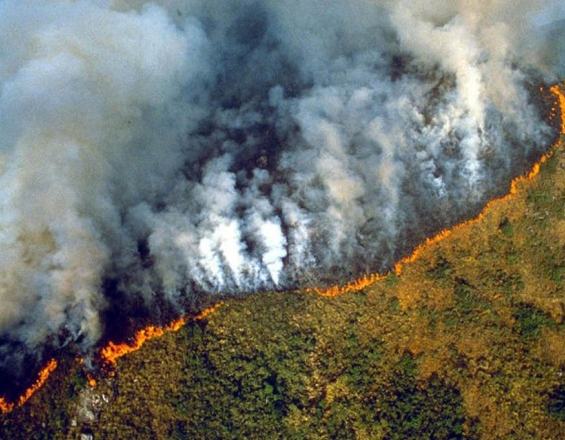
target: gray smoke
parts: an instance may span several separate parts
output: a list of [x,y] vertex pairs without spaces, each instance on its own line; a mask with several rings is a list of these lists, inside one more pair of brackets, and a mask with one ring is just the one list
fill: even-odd
[[510,180],[547,146],[552,133],[540,117],[531,95],[534,86],[563,76],[563,10],[559,1],[301,0],[65,1],[0,0],[0,358],[13,363],[15,346],[24,345],[30,352],[47,343],[58,345],[78,340],[85,350],[97,342],[101,332],[101,313],[116,302],[106,288],[109,279],[120,294],[126,316],[128,304],[142,304],[149,311],[164,303],[182,309],[202,295],[235,294],[329,282],[363,272],[384,270],[430,233],[476,213],[488,198],[505,191]]

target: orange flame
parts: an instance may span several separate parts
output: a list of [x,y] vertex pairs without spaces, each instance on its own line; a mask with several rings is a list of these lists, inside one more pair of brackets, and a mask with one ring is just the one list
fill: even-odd
[[182,317],[165,326],[161,327],[150,325],[145,328],[138,330],[134,335],[131,343],[115,343],[111,341],[104,347],[100,351],[101,358],[107,363],[115,366],[117,359],[125,355],[141,348],[146,341],[159,337],[170,331],[177,331],[186,323],[186,319]]
[[[411,255],[405,257],[398,261],[391,272],[397,275],[401,274],[405,266],[419,259],[426,248],[445,239],[457,230],[480,221],[494,204],[511,198],[517,193],[520,185],[535,178],[539,173],[541,165],[552,156],[554,149],[544,154],[526,175],[518,177],[512,181],[508,194],[488,202],[478,216],[455,226],[441,231],[415,248]],[[142,347],[146,341],[159,337],[169,332],[180,330],[190,319],[182,317],[167,325],[160,327],[151,325],[136,332],[131,343],[117,343],[110,342],[100,350],[100,355],[105,362],[114,366],[119,358]],[[384,279],[389,274],[375,274],[370,274],[341,286],[337,285],[322,289],[311,288],[305,291],[328,297],[334,297],[349,293],[357,292]],[[36,381],[19,398],[16,403],[12,403],[0,396],[0,413],[7,413],[11,411],[17,406],[21,406],[27,402],[36,391],[42,387],[50,375],[57,367],[56,359],[51,359],[46,366],[40,372]],[[561,86],[555,85],[548,90],[557,98],[559,110],[552,107],[552,118],[559,111],[561,119],[561,134],[565,136],[565,94]],[[220,302],[215,305],[202,311],[191,319],[197,321],[205,318],[216,311],[224,303]],[[92,387],[96,386],[96,379],[88,374],[88,384]]]
[[[115,343],[110,341],[107,345],[100,350],[100,356],[105,363],[112,366],[116,365],[117,360],[127,354],[140,349],[146,341],[160,337],[169,332],[175,332],[181,329],[190,319],[185,317],[182,317],[162,327],[151,325],[137,331],[134,335],[131,342],[127,343]],[[217,310],[223,304],[220,302],[213,306],[202,311],[191,320],[201,320]]]
[[10,403],[5,399],[0,397],[0,412],[3,413],[7,413],[12,411],[14,406],[14,404]]
[[[181,317],[162,327],[155,326],[151,325],[136,332],[131,343],[116,343],[110,342],[100,350],[101,357],[106,364],[114,366],[117,362],[117,359],[142,347],[146,341],[159,337],[169,332],[175,332],[181,329],[189,320],[196,321],[201,320],[205,318],[216,311],[223,303],[219,302],[213,306],[203,310],[197,315],[191,318]],[[16,403],[9,402],[5,397],[0,397],[0,413],[9,413],[14,409],[23,405],[30,399],[32,395],[44,385],[50,375],[57,367],[57,361],[52,358],[40,372],[36,380],[18,399]],[[96,379],[91,375],[87,373],[87,382],[90,387],[95,387],[97,383]],[[83,359],[78,358],[78,362],[82,363]]]
[[555,96],[558,101],[559,110],[561,119],[561,134],[565,134],[565,92],[563,88],[558,85],[555,85],[550,88],[550,92]]
[[33,394],[43,386],[52,372],[56,369],[58,365],[56,359],[51,359],[43,369],[39,372],[38,377],[34,383],[27,389],[24,392],[18,399],[16,403],[9,402],[4,398],[0,397],[0,412],[5,413],[12,411],[15,407],[19,407],[25,404],[33,395]]
[[344,285],[334,285],[327,288],[309,288],[305,290],[310,293],[315,293],[321,296],[328,297],[336,297],[341,295],[360,291],[380,281],[386,277],[386,275],[375,273],[372,274],[368,274],[356,280],[350,282]]
[[92,388],[96,387],[97,383],[97,380],[92,375],[88,373],[87,376],[87,384]]
[[[345,285],[336,285],[325,288],[313,288],[307,289],[308,292],[315,293],[322,296],[329,297],[334,297],[349,293],[355,293],[382,280],[391,273],[399,276],[403,271],[406,266],[420,258],[425,249],[445,239],[456,231],[481,221],[495,204],[500,203],[513,197],[517,194],[520,186],[526,182],[532,180],[539,174],[541,165],[549,159],[554,153],[556,145],[549,152],[545,154],[534,164],[529,172],[512,180],[509,191],[506,195],[490,200],[476,217],[458,224],[450,228],[445,229],[433,236],[427,239],[421,244],[415,248],[411,254],[403,258],[396,263],[391,272],[383,274],[376,273],[367,275],[357,280],[350,282]],[[560,110],[552,108],[551,117],[555,117],[556,113],[559,111],[561,119],[561,134],[565,136],[565,92],[560,86],[554,85],[549,89],[557,101]]]

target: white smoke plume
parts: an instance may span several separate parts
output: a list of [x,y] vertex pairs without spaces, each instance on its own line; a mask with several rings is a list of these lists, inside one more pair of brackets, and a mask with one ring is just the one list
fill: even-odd
[[522,171],[548,144],[552,133],[540,117],[531,93],[535,86],[564,74],[563,10],[559,2],[502,0],[415,1],[361,0],[210,0],[130,1],[0,0],[0,363],[11,364],[23,352],[32,352],[48,343],[56,347],[75,340],[87,351],[102,334],[101,313],[123,301],[124,317],[133,303],[155,311],[162,303],[182,309],[204,295],[238,294],[327,282],[367,271],[384,270],[430,233],[474,214],[488,198],[505,191],[511,178]]

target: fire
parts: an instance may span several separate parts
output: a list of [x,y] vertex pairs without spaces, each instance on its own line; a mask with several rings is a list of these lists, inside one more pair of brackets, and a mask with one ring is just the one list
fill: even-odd
[[0,398],[0,412],[5,413],[11,412],[13,410],[14,404],[10,403],[6,400],[4,398]]
[[21,406],[27,402],[35,392],[43,386],[52,372],[54,372],[58,365],[56,359],[51,359],[47,364],[40,372],[37,379],[32,386],[27,389],[20,397],[18,400],[18,406]]
[[[162,327],[151,325],[137,331],[134,335],[131,342],[121,343],[115,343],[110,341],[107,345],[100,350],[100,355],[103,361],[108,365],[115,366],[118,359],[131,352],[139,350],[148,340],[154,339],[162,336],[166,333],[172,332],[176,332],[182,328],[190,319],[186,317],[181,317]],[[202,311],[191,320],[202,320],[217,310],[223,304],[220,302],[213,306]]]
[[40,372],[35,382],[27,389],[24,392],[18,399],[15,403],[8,402],[5,398],[0,398],[0,412],[5,413],[12,411],[15,407],[19,407],[25,404],[33,395],[33,394],[43,386],[52,372],[56,369],[58,365],[56,359],[51,359],[47,364]]
[[[509,192],[503,196],[488,202],[477,217],[459,224],[449,229],[442,230],[434,236],[427,239],[410,254],[397,262],[391,272],[398,276],[402,273],[405,267],[420,258],[425,249],[445,239],[458,230],[481,221],[489,210],[496,204],[510,199],[517,194],[520,186],[524,183],[533,179],[539,174],[541,165],[551,157],[555,148],[545,153],[527,174],[516,178],[511,183]],[[179,331],[190,320],[202,320],[217,310],[224,303],[220,302],[215,305],[202,311],[197,315],[191,318],[181,317],[162,327],[151,325],[137,331],[129,343],[118,343],[110,342],[100,350],[100,356],[108,365],[115,366],[118,359],[127,354],[140,349],[146,341],[162,336],[167,333]],[[382,280],[390,273],[381,274],[375,273],[367,275],[343,285],[335,285],[325,289],[313,288],[307,289],[308,292],[327,297],[336,297],[344,294],[357,292]],[[36,380],[19,398],[14,404],[0,396],[0,413],[7,413],[27,402],[35,392],[43,386],[52,372],[58,367],[56,359],[51,359],[40,372]],[[561,120],[561,134],[565,136],[565,93],[561,86],[555,85],[549,89],[557,100],[558,108],[552,108],[552,118],[559,112]],[[93,376],[87,375],[88,386],[95,387],[97,382]]]
[[[194,317],[181,317],[162,327],[150,325],[136,332],[130,343],[116,343],[110,342],[100,350],[100,355],[103,361],[108,365],[115,366],[119,358],[125,355],[141,348],[146,341],[159,337],[169,332],[175,332],[181,329],[190,320],[197,321],[205,318],[216,311],[223,304],[220,302],[215,305],[204,310]],[[0,413],[8,413],[17,407],[24,405],[32,396],[37,391],[44,385],[50,375],[57,367],[57,361],[52,358],[40,372],[37,379],[18,399],[15,403],[10,402],[6,399],[0,396]],[[87,373],[87,382],[90,387],[95,387],[97,383],[96,379],[91,375]],[[84,359],[78,358],[77,361],[82,364]]]
[[555,85],[550,88],[550,92],[555,96],[558,101],[559,110],[561,119],[561,134],[565,134],[565,92],[563,88],[557,85]]
[[[526,175],[520,176],[514,179],[511,183],[509,191],[506,195],[493,199],[487,203],[479,215],[472,219],[463,222],[456,225],[451,228],[445,229],[433,236],[427,239],[421,244],[415,248],[411,254],[403,258],[396,263],[391,272],[398,276],[401,274],[406,266],[420,258],[425,249],[445,239],[451,235],[456,231],[481,221],[492,208],[496,204],[510,199],[516,195],[521,185],[533,179],[539,174],[541,165],[547,161],[553,154],[555,150],[555,145],[550,151],[542,156]],[[326,297],[334,297],[349,293],[355,293],[384,279],[389,273],[382,274],[374,273],[362,277],[345,285],[335,285],[325,289],[314,288],[308,289],[308,291]],[[561,119],[561,134],[565,136],[565,93],[562,87],[558,85],[554,85],[549,90],[554,96],[557,102],[559,108],[552,108],[552,112],[551,117],[555,117],[559,111]]]
[[97,383],[96,379],[92,375],[88,373],[87,376],[87,384],[92,388],[96,387]]
[[357,292],[376,283],[376,282],[380,281],[387,276],[376,273],[366,275],[356,280],[350,282],[344,285],[335,285],[328,288],[321,289],[319,288],[311,288],[307,289],[307,292],[311,292],[326,297],[336,297],[348,293]]
[[100,351],[101,358],[108,364],[115,366],[117,359],[141,348],[146,341],[159,337],[168,332],[177,331],[186,323],[186,319],[182,317],[162,327],[150,325],[145,328],[138,330],[134,335],[131,343],[115,343],[111,341],[104,347]]

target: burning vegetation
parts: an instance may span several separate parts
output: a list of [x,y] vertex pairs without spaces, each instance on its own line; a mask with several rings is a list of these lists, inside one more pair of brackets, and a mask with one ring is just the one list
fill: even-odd
[[55,359],[51,359],[40,371],[34,383],[22,393],[15,403],[8,402],[5,398],[0,397],[0,412],[6,413],[11,411],[15,408],[23,405],[45,384],[49,377],[57,368],[57,362]]
[[[433,236],[428,238],[414,249],[411,254],[400,259],[395,265],[391,273],[399,277],[405,266],[417,260],[425,249],[434,244],[449,237],[457,229],[466,228],[470,225],[481,221],[484,217],[496,204],[507,203],[518,194],[519,187],[534,179],[539,173],[541,166],[555,153],[555,149],[559,147],[559,138],[555,145],[537,161],[525,175],[519,176],[511,181],[508,193],[489,201],[482,210],[475,218],[464,221],[450,228],[441,231]],[[329,287],[308,289],[308,291],[314,292],[322,296],[332,297],[360,291],[386,278],[389,274],[381,274],[375,273],[360,278],[344,285],[336,285]],[[565,136],[565,94],[562,86],[556,84],[549,88],[553,101],[548,117],[553,126],[557,120],[557,125],[560,129],[559,133]],[[540,92],[544,95],[544,88],[540,88]]]
[[[533,1],[457,2],[430,5],[425,1],[335,1],[241,2],[225,7],[223,0],[83,2],[7,0],[0,3],[0,38],[14,50],[0,54],[0,338],[0,375],[11,397],[0,397],[0,412],[8,414],[23,406],[56,370],[84,369],[72,391],[86,384],[98,389],[101,377],[117,369],[117,360],[140,349],[147,341],[179,336],[192,321],[205,322],[226,297],[273,291],[310,291],[305,302],[333,297],[338,304],[344,294],[389,288],[403,312],[430,299],[447,309],[455,303],[456,319],[487,304],[500,313],[496,326],[513,328],[530,343],[546,331],[545,357],[558,359],[560,335],[553,326],[560,316],[545,299],[531,300],[529,274],[492,273],[506,290],[476,297],[478,281],[471,275],[449,277],[455,263],[439,257],[427,274],[440,280],[422,292],[411,277],[433,250],[488,221],[512,201],[527,204],[522,194],[559,147],[546,152],[557,125],[565,133],[565,95],[558,85],[538,92],[533,84],[547,84],[563,76],[562,44],[547,36],[542,18],[563,10],[556,2]],[[447,381],[432,378],[446,352],[412,362],[429,349],[441,351],[427,333],[418,335],[394,361],[395,371],[411,377],[391,386],[441,405],[465,405],[472,415],[488,421],[484,404],[455,377]],[[290,426],[307,417],[302,411],[323,400],[331,406],[358,377],[330,384],[318,395],[318,382],[309,383],[309,397],[299,405],[275,404]],[[561,282],[562,270],[555,265],[548,280],[538,280],[548,292]],[[285,387],[269,375],[265,401]],[[47,361],[33,384],[25,375],[29,366]],[[513,221],[501,217],[497,229],[513,237]],[[310,365],[310,377],[322,376],[321,359]],[[544,194],[533,194],[531,205],[537,209],[546,202]],[[544,120],[548,94],[553,98],[547,124]],[[457,414],[449,424],[470,427]],[[394,406],[391,399],[378,393],[373,398]],[[216,303],[193,318],[189,312]],[[561,299],[556,294],[552,303],[558,310]],[[75,367],[67,365],[66,356],[73,356]],[[540,219],[550,216],[546,204]],[[557,386],[552,402],[560,400]]]
[[[0,38],[14,51],[0,54],[0,250],[0,376],[16,384],[34,358],[40,363],[63,349],[88,354],[108,340],[121,339],[108,327],[166,321],[167,317],[184,316],[225,296],[322,287],[358,278],[352,285],[323,289],[329,295],[369,286],[388,271],[399,272],[413,250],[425,239],[477,215],[488,201],[497,197],[545,151],[554,131],[544,120],[543,104],[534,85],[553,82],[562,74],[561,49],[536,14],[554,16],[547,1],[446,2],[430,6],[428,1],[340,0],[329,5],[325,0],[237,2],[226,8],[222,0],[81,2],[5,0],[0,3]],[[139,340],[161,333],[157,327]]]
[[[192,317],[181,317],[163,326],[149,325],[136,331],[132,337],[128,338],[128,342],[114,342],[110,341],[99,350],[99,360],[106,369],[104,374],[111,374],[116,365],[118,359],[130,353],[138,350],[148,341],[162,336],[170,332],[178,332],[187,322],[203,320],[220,307],[223,303],[219,302],[213,306],[205,309]],[[0,397],[0,412],[5,413],[11,412],[12,410],[25,404],[32,396],[36,392],[44,385],[50,374],[54,372],[57,367],[57,360],[51,359],[39,373],[34,383],[22,393],[15,403],[9,402],[6,398]],[[97,379],[90,373],[86,373],[88,386],[95,387],[97,384]],[[77,363],[84,366],[84,362],[81,358],[77,358]]]
[[182,317],[173,321],[162,327],[150,325],[135,332],[128,342],[120,343],[116,343],[111,341],[99,350],[101,361],[110,366],[115,366],[118,359],[127,354],[138,350],[149,340],[160,337],[169,332],[178,332],[189,320],[198,321],[204,319],[209,315],[217,310],[223,304],[221,302],[200,312],[195,316],[191,318]]
[[[405,267],[417,261],[427,249],[446,239],[459,230],[468,229],[473,225],[485,221],[485,217],[499,205],[507,204],[515,197],[520,196],[520,190],[537,177],[543,164],[555,153],[557,148],[563,148],[558,140],[555,145],[536,162],[528,173],[515,179],[511,182],[509,191],[506,195],[490,201],[477,217],[440,232],[420,245],[408,256],[403,258],[395,264],[393,271],[385,274],[371,274],[353,281],[344,285],[337,285],[327,288],[317,288],[307,289],[306,292],[314,293],[323,297],[334,297],[362,291],[379,282],[389,279],[391,275],[400,277]],[[180,317],[163,326],[150,325],[136,331],[132,337],[126,342],[114,342],[110,341],[99,350],[100,361],[109,368],[115,368],[118,359],[130,353],[138,350],[148,341],[162,336],[171,332],[177,332],[189,322],[203,320],[216,311],[222,306],[223,302],[219,302],[213,306],[203,310],[192,318]],[[10,412],[15,408],[23,405],[44,385],[50,375],[57,367],[56,359],[51,359],[40,372],[35,382],[13,404],[0,397],[0,411],[4,413]],[[565,136],[565,94],[562,87],[557,84],[549,88],[556,104],[551,109],[549,117],[557,120],[561,128],[561,134]],[[89,373],[87,382],[91,387],[95,387],[97,383],[96,379]]]
[[[403,438],[559,438],[565,427],[562,403],[565,333],[562,223],[565,198],[565,156],[561,144],[539,169],[539,177],[517,185],[514,197],[490,206],[480,220],[455,229],[448,238],[422,248],[418,258],[403,267],[400,277],[391,272],[385,279],[354,294],[328,298],[300,292],[268,293],[225,301],[224,306],[198,325],[188,322],[179,332],[170,332],[118,361],[117,374],[110,379],[99,378],[96,388],[87,393],[99,404],[93,418],[81,419],[82,392],[74,392],[73,378],[82,376],[78,363],[61,360],[50,381],[25,405],[0,420],[0,437],[32,436],[35,431],[47,436],[64,435],[71,437],[87,432],[99,438],[192,438],[213,432],[218,438],[243,437],[297,438],[318,435],[322,438],[393,438],[397,434]],[[89,389],[84,378],[79,389]]]

